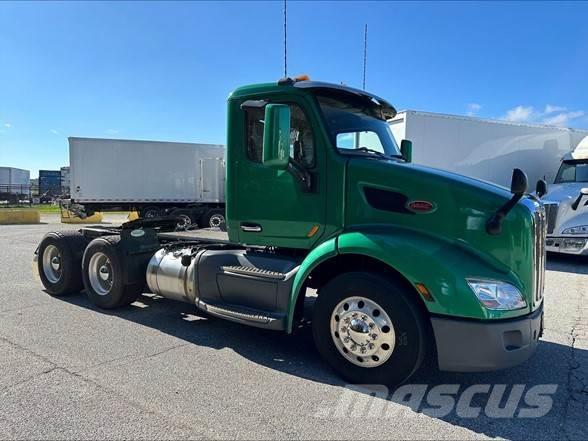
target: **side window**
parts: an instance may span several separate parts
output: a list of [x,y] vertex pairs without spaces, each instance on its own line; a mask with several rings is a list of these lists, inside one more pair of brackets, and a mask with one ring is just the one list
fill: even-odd
[[246,116],[246,132],[247,140],[246,138],[247,158],[253,161],[261,163],[262,159],[263,137],[265,112],[264,108],[249,108],[245,110]]
[[[297,105],[291,103],[290,140],[290,156],[298,162],[308,168],[313,167],[315,159],[315,153],[314,140],[311,125],[301,108]],[[260,164],[262,161],[264,121],[265,112],[264,108],[249,108],[245,110],[246,116],[246,138],[247,158]]]
[[315,154],[314,140],[311,125],[306,116],[300,107],[296,105],[291,105],[290,152],[290,156],[305,167],[310,168],[314,166]]

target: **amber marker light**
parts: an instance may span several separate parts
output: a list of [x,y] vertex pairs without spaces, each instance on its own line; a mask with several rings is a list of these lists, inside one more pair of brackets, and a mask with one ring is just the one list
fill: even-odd
[[435,301],[431,294],[423,283],[416,283],[415,286],[420,295],[427,301],[431,302]]
[[307,234],[307,237],[310,238],[314,236],[319,229],[319,227],[318,225],[314,225]]

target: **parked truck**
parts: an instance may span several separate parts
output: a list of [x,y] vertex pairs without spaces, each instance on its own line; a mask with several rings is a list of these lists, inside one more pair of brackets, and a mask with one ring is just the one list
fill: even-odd
[[478,118],[409,110],[398,113],[391,121],[391,127],[397,142],[405,138],[413,140],[413,162],[450,171],[509,187],[512,168],[520,168],[526,173],[530,182],[534,183],[541,178],[552,183],[563,155],[574,149],[583,138],[588,135],[588,131],[561,127],[484,119]]
[[97,211],[106,211],[112,209],[137,210],[140,216],[147,219],[172,217],[178,220],[180,227],[185,228],[193,225],[219,227],[225,223],[225,147],[221,145],[149,141],[69,137],[71,199],[66,208],[83,217],[90,215]]
[[[409,378],[425,359],[435,361],[440,369],[454,371],[486,371],[513,366],[526,360],[535,350],[543,328],[543,297],[545,258],[545,212],[536,198],[526,194],[526,176],[519,170],[513,170],[510,192],[502,187],[411,163],[411,142],[405,139],[398,147],[387,123],[397,112],[386,100],[361,90],[312,80],[287,78],[274,83],[245,86],[234,91],[228,98],[227,179],[227,232],[214,229],[174,232],[143,218],[119,227],[87,227],[75,232],[50,232],[43,238],[34,256],[45,291],[56,297],[85,289],[90,300],[99,308],[115,308],[131,303],[146,289],[167,298],[187,302],[210,315],[261,328],[291,333],[300,319],[312,311],[312,332],[319,353],[347,382],[397,384]],[[309,287],[318,293],[313,305],[303,300]]]
[[585,137],[576,147],[573,151],[567,153],[563,156],[553,183],[548,186],[545,191],[539,194],[546,210],[547,228],[546,248],[548,252],[582,255],[588,255],[588,137]]

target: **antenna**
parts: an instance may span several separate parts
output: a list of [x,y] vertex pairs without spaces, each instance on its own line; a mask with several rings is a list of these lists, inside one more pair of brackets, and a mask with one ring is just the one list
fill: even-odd
[[366,77],[367,57],[367,41],[368,29],[368,25],[366,22],[365,26],[364,37],[364,47],[363,68],[363,90],[365,90],[366,82]]
[[287,0],[284,0],[283,12],[284,14],[284,78],[287,78]]

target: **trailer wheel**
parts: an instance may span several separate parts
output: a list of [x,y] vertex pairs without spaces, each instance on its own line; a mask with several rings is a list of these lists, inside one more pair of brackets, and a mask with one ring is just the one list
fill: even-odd
[[312,324],[315,343],[320,354],[345,380],[357,384],[378,384],[397,385],[407,380],[419,367],[424,359],[426,344],[426,333],[422,315],[412,298],[414,294],[407,291],[405,287],[395,281],[368,272],[353,272],[340,275],[328,282],[320,291],[314,307]]
[[81,291],[83,287],[81,269],[84,249],[88,242],[86,238],[78,231],[61,231],[59,232],[51,232],[45,235],[40,244],[38,249],[37,264],[38,273],[46,292],[53,296],[61,296]]
[[117,246],[120,240],[120,236],[105,236],[92,240],[84,252],[82,269],[83,282],[91,302],[102,309],[111,309],[127,305],[136,300],[143,288],[143,284],[125,284],[123,279],[124,259]]
[[152,207],[147,207],[141,211],[141,218],[146,219],[150,219],[157,218],[161,216],[161,211],[159,208],[151,206]]
[[176,230],[185,230],[189,229],[192,225],[193,221],[190,210],[186,209],[177,209],[171,212],[170,217],[175,218],[176,220]]
[[222,209],[210,209],[202,216],[201,221],[201,226],[204,228],[222,228],[226,224],[225,211]]

